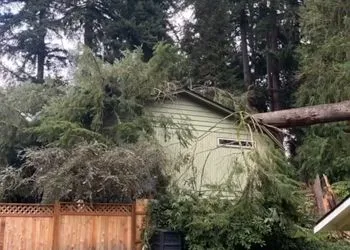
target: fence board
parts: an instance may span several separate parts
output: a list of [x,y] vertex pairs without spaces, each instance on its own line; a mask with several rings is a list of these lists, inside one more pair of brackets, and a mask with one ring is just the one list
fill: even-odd
[[26,217],[2,217],[1,220],[5,223],[3,236],[2,237],[3,246],[2,249],[35,250],[39,249],[46,250],[52,248],[52,231],[53,219],[48,217],[41,218],[33,217],[34,218]]
[[[133,204],[98,204],[64,203],[56,203],[55,205],[27,204],[6,204],[0,203],[0,250],[66,250],[70,249],[79,250],[136,250],[136,241],[140,242],[140,233],[135,230],[141,231],[140,225],[136,226],[136,220],[139,225],[140,217],[144,217],[146,213],[136,214],[138,207],[137,203]],[[144,211],[143,207],[140,211]]]
[[89,249],[93,249],[116,250],[114,249],[126,250],[131,249],[131,216],[78,216],[64,215],[60,217],[60,224],[59,245],[58,250],[73,249],[82,250]]

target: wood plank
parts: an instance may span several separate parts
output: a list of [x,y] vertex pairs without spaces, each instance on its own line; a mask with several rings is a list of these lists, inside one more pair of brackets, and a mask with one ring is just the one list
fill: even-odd
[[111,218],[109,218],[109,219],[106,226],[107,228],[107,249],[109,250],[113,249],[113,244],[112,240],[113,242],[114,226],[113,228],[114,220]]
[[60,225],[60,221],[59,223],[60,217],[60,205],[58,201],[56,201],[54,207],[53,224],[53,230],[52,245],[52,249],[54,250],[58,250],[59,248],[59,243]]
[[97,216],[96,218],[95,216],[95,229],[96,241],[96,245],[95,243],[96,250],[102,250],[100,242],[101,242],[101,216]]
[[[136,244],[130,241],[133,239],[133,233],[135,236],[136,232],[133,231],[132,225],[133,221],[132,217],[124,217],[123,220],[125,221],[124,234],[124,238],[126,238],[126,245],[125,250],[134,250]],[[135,237],[134,240],[136,240]]]
[[3,250],[4,248],[4,240],[5,234],[6,218],[0,218],[0,250]]

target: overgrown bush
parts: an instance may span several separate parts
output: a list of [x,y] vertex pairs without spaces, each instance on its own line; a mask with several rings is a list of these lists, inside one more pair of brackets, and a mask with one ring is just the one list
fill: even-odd
[[11,200],[15,198],[15,194],[21,195],[19,192],[26,191],[22,195],[25,196],[41,197],[41,202],[54,202],[55,200],[68,201],[77,200],[81,199],[86,201],[103,202],[129,202],[134,199],[147,196],[153,195],[161,188],[165,186],[166,178],[162,168],[166,163],[165,158],[161,150],[156,145],[149,142],[140,142],[135,144],[109,148],[101,144],[92,144],[80,145],[68,150],[60,148],[32,149],[27,151],[24,156],[25,160],[24,164],[18,169],[12,168],[8,168],[0,173],[1,178],[0,193],[2,199]]

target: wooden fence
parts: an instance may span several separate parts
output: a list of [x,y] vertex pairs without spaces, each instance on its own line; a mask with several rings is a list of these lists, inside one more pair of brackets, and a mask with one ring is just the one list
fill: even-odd
[[141,234],[146,213],[147,201],[138,201],[132,204],[101,204],[79,203],[57,203],[49,205],[37,204],[0,204],[0,250],[64,250],[69,249],[80,250],[134,250],[141,249]]

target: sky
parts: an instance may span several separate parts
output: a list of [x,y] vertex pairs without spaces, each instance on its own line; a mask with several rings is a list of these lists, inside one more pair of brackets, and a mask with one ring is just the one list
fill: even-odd
[[[186,21],[193,21],[193,12],[191,8],[188,8],[178,13],[170,19],[170,21],[176,30],[176,35],[172,31],[168,33],[176,42],[176,36],[180,37],[182,36],[183,32],[183,27]],[[63,34],[57,35],[51,35],[50,41],[53,42],[63,48],[72,53],[77,52],[79,46],[82,42],[82,38],[70,39],[62,33]],[[4,56],[0,57],[0,63],[11,69],[15,69],[20,62],[14,58],[11,59]],[[63,75],[67,80],[71,80],[71,70],[69,66],[65,68],[60,68],[56,73],[59,75]],[[15,13],[19,11],[22,7],[22,5],[16,3],[12,4],[6,8],[0,8],[0,12],[4,11],[9,10]],[[0,86],[5,86],[9,82],[5,75],[0,72]],[[48,75],[54,76],[55,72],[48,72]]]

